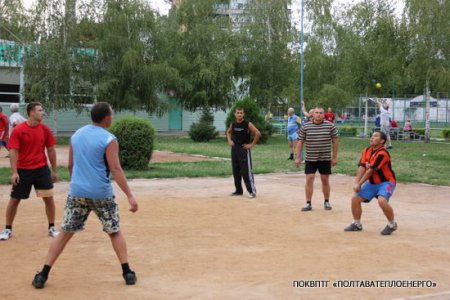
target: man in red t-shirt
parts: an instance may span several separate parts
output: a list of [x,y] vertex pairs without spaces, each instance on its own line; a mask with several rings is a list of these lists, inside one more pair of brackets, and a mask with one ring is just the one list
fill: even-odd
[[[37,102],[33,102],[27,105],[28,120],[15,127],[11,135],[8,143],[8,147],[10,151],[10,161],[12,172],[11,180],[12,184],[11,196],[6,211],[6,224],[5,229],[0,234],[0,240],[8,240],[12,234],[12,226],[17,210],[19,204],[22,199],[28,199],[31,191],[32,186],[34,186],[37,196],[42,197],[46,207],[46,211],[49,224],[48,231],[49,236],[56,237],[59,233],[56,229],[54,224],[55,220],[55,205],[53,197],[53,183],[57,180],[56,165],[55,139],[48,126],[41,123],[44,115],[43,105]],[[51,172],[47,165],[47,158],[45,152],[46,147],[52,168]]]
[[326,114],[325,112],[325,120],[326,120],[332,123],[335,123],[335,114],[333,112],[331,107],[328,107],[328,110]]
[[5,148],[7,143],[6,143],[8,136],[9,129],[9,125],[7,116],[3,113],[3,110],[1,106],[0,107],[0,151],[3,145]]
[[358,172],[355,179],[355,184],[353,189],[355,193],[352,199],[351,207],[354,220],[349,226],[345,228],[345,231],[362,231],[362,225],[360,221],[362,213],[361,202],[370,202],[375,196],[378,200],[378,203],[389,223],[381,233],[383,235],[389,235],[397,229],[397,224],[394,219],[394,212],[389,202],[389,200],[395,190],[396,184],[396,178],[391,166],[391,161],[389,153],[386,149],[385,144],[387,137],[385,133],[381,131],[375,131],[370,140],[371,146],[364,149],[359,165]]

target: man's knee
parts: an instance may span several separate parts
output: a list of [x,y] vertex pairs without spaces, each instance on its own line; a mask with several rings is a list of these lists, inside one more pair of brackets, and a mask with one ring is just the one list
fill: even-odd
[[329,175],[321,175],[320,178],[321,176],[321,181],[323,186],[329,186]]
[[20,204],[21,200],[22,199],[10,198],[9,205],[13,207],[17,207]]
[[306,177],[306,184],[309,185],[314,183],[315,178],[315,174],[307,174]]
[[352,198],[352,203],[355,204],[360,204],[365,201],[365,200],[356,194],[354,194]]
[[385,205],[389,206],[389,203],[387,199],[381,196],[378,196],[378,204],[381,206],[387,206]]

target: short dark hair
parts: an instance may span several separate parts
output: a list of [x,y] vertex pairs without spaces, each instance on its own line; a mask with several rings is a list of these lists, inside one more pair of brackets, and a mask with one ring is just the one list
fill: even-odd
[[318,105],[314,107],[316,108],[314,109],[321,109],[325,111],[324,107],[320,105]]
[[36,106],[41,106],[42,108],[42,104],[39,102],[32,102],[28,104],[27,107],[27,116],[30,116],[30,112],[34,110]]
[[380,134],[380,138],[384,141],[383,142],[384,145],[387,140],[387,137],[386,133],[380,130],[376,130],[375,132],[374,130],[374,133],[378,133]]
[[241,111],[241,109],[244,113],[245,112],[244,107],[241,107],[239,106],[235,108],[235,111],[239,111],[237,110]]
[[110,105],[106,102],[98,102],[92,107],[91,112],[91,120],[96,123],[100,123],[102,121],[108,116],[112,114],[112,110]]

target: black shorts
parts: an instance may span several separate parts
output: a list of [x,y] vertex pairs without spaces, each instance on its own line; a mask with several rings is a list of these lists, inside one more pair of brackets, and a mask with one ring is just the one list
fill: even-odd
[[29,170],[25,169],[18,169],[19,179],[18,185],[12,185],[11,198],[18,199],[28,199],[31,191],[31,188],[33,185],[36,191],[43,190],[53,190],[53,183],[51,178],[51,174],[50,170],[47,165],[41,168]]
[[305,164],[305,174],[315,174],[318,169],[321,175],[327,175],[331,174],[331,161],[306,161]]

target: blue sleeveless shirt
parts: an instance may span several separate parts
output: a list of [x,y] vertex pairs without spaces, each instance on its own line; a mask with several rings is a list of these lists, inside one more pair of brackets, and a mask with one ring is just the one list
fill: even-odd
[[110,173],[106,159],[106,149],[109,145],[116,137],[105,129],[95,125],[86,125],[75,132],[71,139],[71,144],[73,152],[73,165],[72,176],[70,186],[69,195],[73,197],[79,197],[95,199],[111,198],[114,194],[110,180]]

